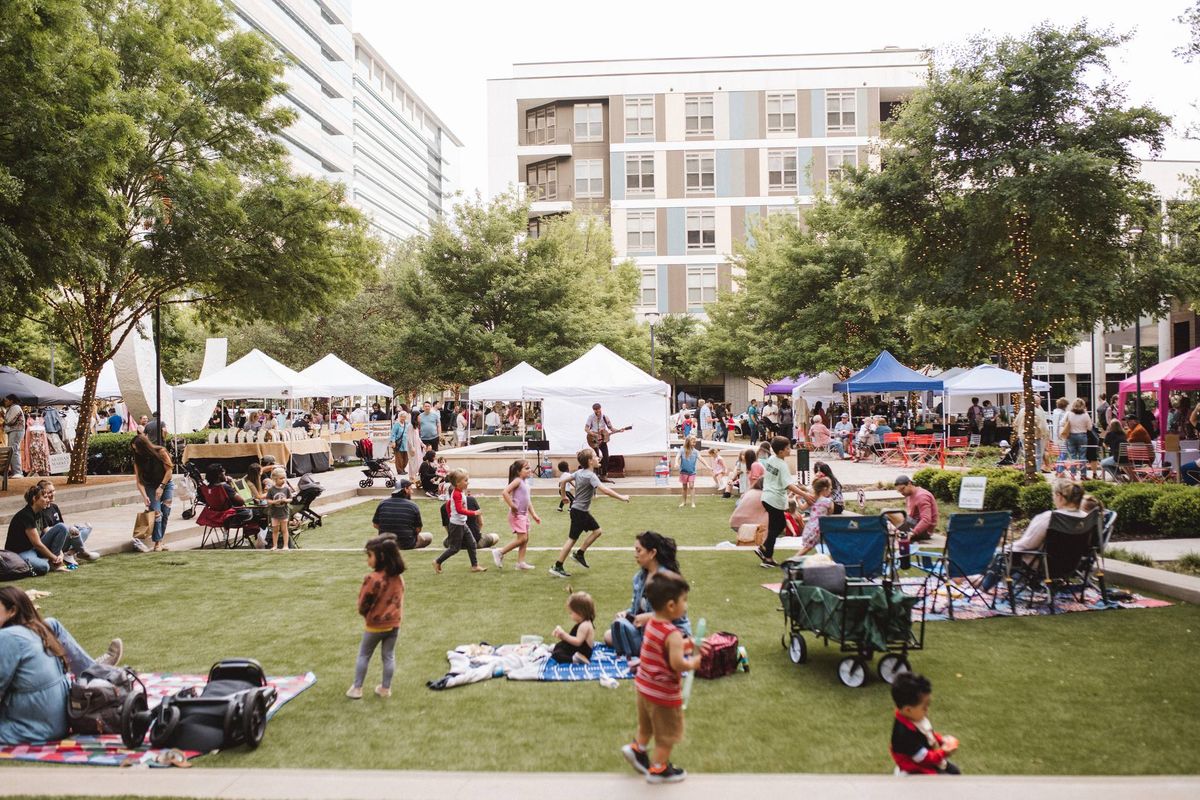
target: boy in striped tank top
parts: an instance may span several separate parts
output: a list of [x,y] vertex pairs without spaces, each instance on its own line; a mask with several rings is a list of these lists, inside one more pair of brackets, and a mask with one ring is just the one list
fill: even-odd
[[[622,755],[651,783],[680,782],[687,776],[684,770],[670,763],[672,747],[683,739],[684,719],[682,706],[681,673],[698,668],[701,660],[701,653],[692,653],[692,640],[686,640],[672,621],[686,615],[689,585],[681,575],[668,571],[660,571],[649,578],[643,593],[654,611],[654,616],[645,626],[636,677],[638,725],[635,740],[622,748]],[[652,759],[647,751],[651,737],[655,744]]]

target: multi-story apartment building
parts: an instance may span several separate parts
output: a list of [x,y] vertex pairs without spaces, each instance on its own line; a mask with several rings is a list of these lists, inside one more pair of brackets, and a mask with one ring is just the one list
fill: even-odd
[[232,9],[239,23],[262,34],[290,61],[283,78],[289,87],[281,100],[297,113],[297,121],[279,136],[290,152],[295,169],[346,185],[351,202],[369,215],[375,232],[383,239],[401,238],[428,228],[429,221],[442,214],[455,187],[459,140],[361,35],[353,32],[350,0],[232,0]]
[[720,290],[736,283],[729,257],[758,217],[772,213],[792,213],[812,202],[846,166],[868,163],[870,141],[895,102],[922,82],[927,62],[924,50],[890,48],[875,51],[827,54],[532,63],[514,65],[514,77],[489,81],[489,192],[495,193],[518,184],[532,199],[531,233],[546,216],[577,209],[604,214],[610,220],[618,258],[629,258],[643,271],[638,313],[702,313]]

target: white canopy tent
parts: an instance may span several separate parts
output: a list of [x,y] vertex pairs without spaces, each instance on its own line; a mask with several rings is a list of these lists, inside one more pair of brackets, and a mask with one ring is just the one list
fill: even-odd
[[335,355],[331,353],[300,372],[299,375],[314,384],[328,387],[331,391],[330,397],[368,396],[378,396],[393,397],[393,388],[372,378],[351,366]]
[[473,402],[492,401],[512,401],[525,399],[524,390],[526,386],[543,382],[547,375],[523,361],[500,375],[468,388],[468,400]]
[[216,399],[271,398],[287,399],[310,397],[328,397],[337,395],[331,387],[315,382],[268,356],[257,349],[253,349],[249,353],[220,371],[174,388],[175,399],[201,398]]
[[601,403],[613,426],[617,428],[632,426],[632,430],[612,436],[609,447],[612,454],[633,454],[665,451],[668,447],[669,385],[651,376],[603,346],[598,344],[575,361],[552,373],[543,380],[523,387],[524,400],[541,400],[543,404],[543,425],[547,439],[555,452],[573,452],[586,446],[584,426],[595,402]]
[[[998,405],[1007,404],[1006,396],[1015,393],[1021,393],[1023,389],[1021,374],[1009,371],[991,364],[982,364],[949,378],[944,378],[946,400],[944,407],[946,413],[965,413],[969,407],[971,397],[986,397]],[[1033,383],[1034,390],[1040,392],[1049,392],[1049,383],[1034,378]]]
[[833,372],[823,372],[792,388],[792,399],[793,407],[797,407],[799,402],[802,398],[811,404],[819,400],[823,401],[827,404],[843,396],[833,390],[833,384],[838,380]]
[[[113,363],[110,359],[103,364],[98,380],[95,397],[102,399],[111,399],[123,397],[122,392],[118,383],[116,370]],[[59,388],[72,393],[82,395],[85,379],[83,375],[75,380],[63,385]]]

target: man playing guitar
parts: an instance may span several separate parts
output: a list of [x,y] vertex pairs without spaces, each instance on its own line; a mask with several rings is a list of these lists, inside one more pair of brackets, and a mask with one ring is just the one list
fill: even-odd
[[584,428],[588,446],[593,448],[600,456],[600,467],[599,474],[602,480],[611,482],[607,476],[609,465],[609,456],[608,441],[612,434],[630,430],[632,426],[619,429],[614,428],[607,415],[603,414],[601,403],[594,403],[592,407],[594,413],[586,419]]

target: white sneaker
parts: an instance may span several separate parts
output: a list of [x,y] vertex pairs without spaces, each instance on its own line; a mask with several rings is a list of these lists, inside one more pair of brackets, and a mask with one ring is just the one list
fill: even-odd
[[503,565],[503,554],[497,549],[492,549],[492,555],[495,565],[498,569],[502,569]]
[[361,687],[356,687],[352,686],[346,693],[346,697],[353,699],[362,699],[363,692]]
[[138,552],[145,553],[150,551],[150,547],[146,544],[144,540],[137,538],[133,538],[132,543],[134,550]]
[[91,562],[97,561],[101,556],[98,552],[83,550],[77,552],[78,557],[86,561]]
[[535,569],[535,565],[530,564],[526,562],[519,562],[517,565],[517,569],[526,571]]

